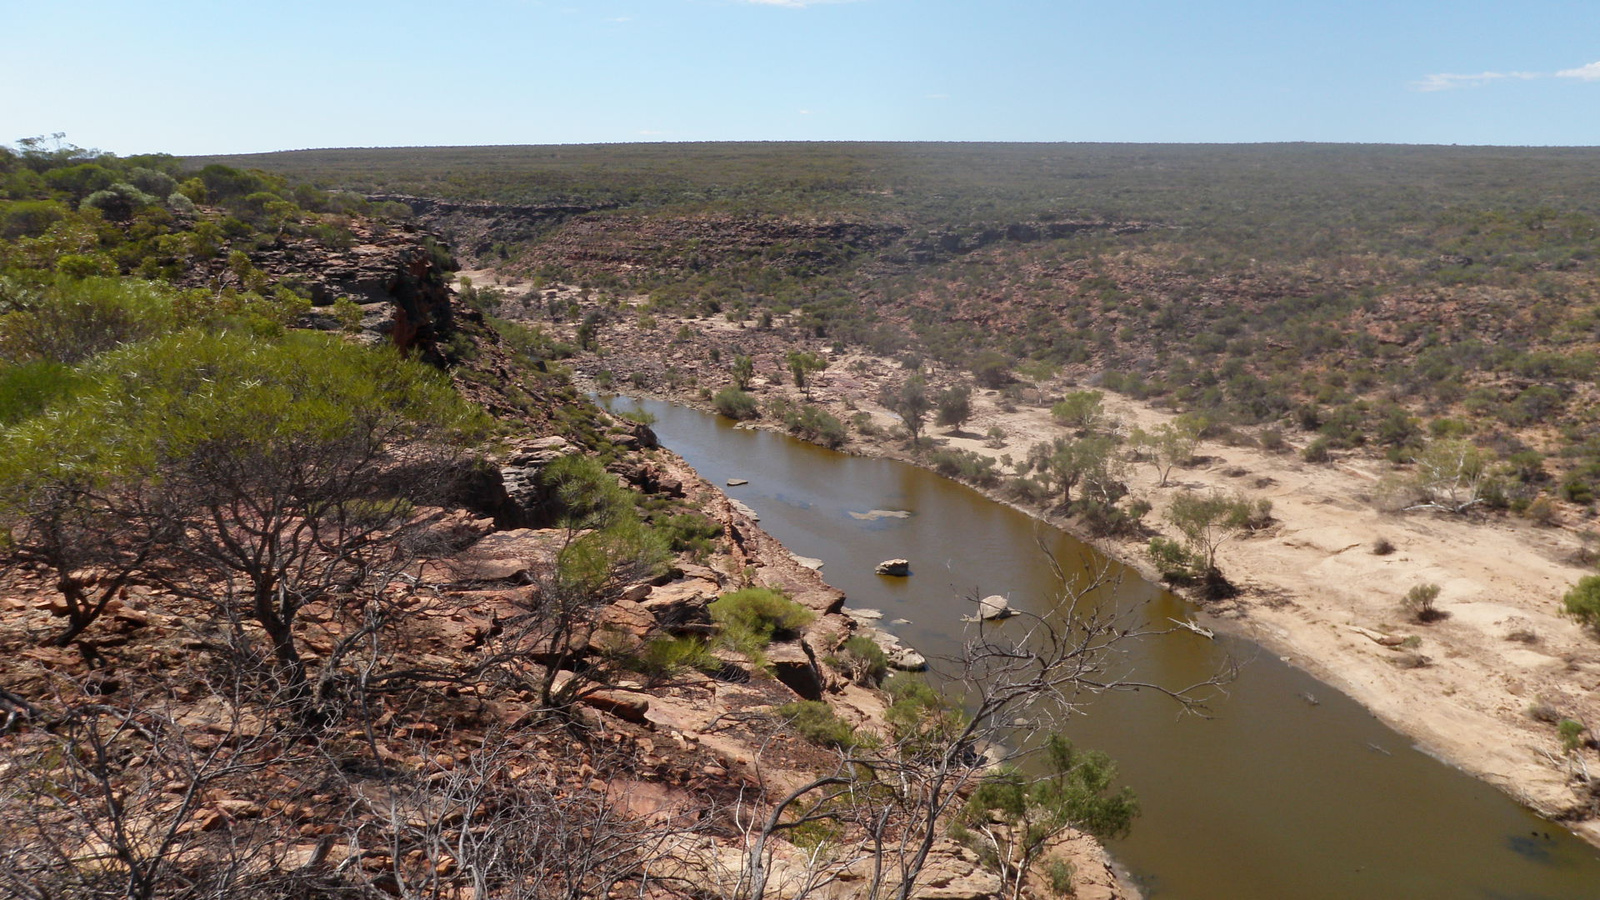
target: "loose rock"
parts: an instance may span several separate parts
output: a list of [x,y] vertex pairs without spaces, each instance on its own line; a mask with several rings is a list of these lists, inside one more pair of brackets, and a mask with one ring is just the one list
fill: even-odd
[[909,576],[910,572],[910,565],[908,560],[900,558],[886,560],[879,563],[875,570],[877,574],[900,577]]

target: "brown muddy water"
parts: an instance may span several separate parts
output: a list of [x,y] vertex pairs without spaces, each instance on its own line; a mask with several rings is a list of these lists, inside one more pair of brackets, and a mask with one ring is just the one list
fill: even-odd
[[[1231,655],[1242,664],[1238,677],[1211,705],[1212,719],[1178,715],[1171,701],[1145,692],[1096,698],[1065,730],[1075,743],[1111,753],[1144,808],[1129,837],[1109,846],[1151,900],[1284,900],[1288,898],[1377,898],[1514,900],[1600,898],[1600,852],[1497,791],[1421,752],[1344,695],[1246,640],[1179,633],[1141,642],[1122,663],[1139,679],[1177,687],[1207,678]],[[849,594],[848,606],[883,610],[883,626],[932,658],[959,651],[972,597],[1002,593],[1018,608],[1045,611],[1058,588],[1038,543],[1040,536],[1061,561],[1087,559],[1084,544],[959,484],[901,462],[844,456],[770,432],[737,429],[727,419],[668,404],[644,400],[661,440],[715,484],[742,477],[749,484],[725,489],[759,513],[762,525],[797,555],[822,559],[826,581]],[[1129,571],[1116,592],[1115,603],[1158,622],[1190,613],[1188,605]],[[875,563],[896,556],[911,560],[912,577],[897,580],[873,574]],[[906,517],[869,515],[875,510],[905,511]]]

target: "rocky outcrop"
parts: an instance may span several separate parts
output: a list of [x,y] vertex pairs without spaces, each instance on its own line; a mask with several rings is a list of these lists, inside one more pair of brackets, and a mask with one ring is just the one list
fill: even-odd
[[402,195],[379,194],[368,196],[370,201],[400,203],[409,208],[419,223],[430,229],[449,235],[464,257],[473,264],[497,260],[496,247],[533,240],[576,217],[611,207],[604,205],[539,204],[506,205],[487,202],[458,202]]
[[491,486],[484,502],[500,528],[516,528],[545,523],[548,518],[551,499],[540,476],[545,467],[562,458],[579,452],[579,448],[559,435],[514,442],[497,467],[499,481],[498,492]]

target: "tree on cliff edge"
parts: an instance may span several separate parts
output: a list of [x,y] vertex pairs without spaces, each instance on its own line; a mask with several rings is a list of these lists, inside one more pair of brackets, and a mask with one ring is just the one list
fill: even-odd
[[388,352],[358,347],[320,335],[293,334],[279,341],[191,331],[127,347],[97,361],[92,382],[76,399],[2,435],[12,458],[52,461],[34,470],[77,506],[70,521],[102,544],[118,545],[119,506],[101,506],[100,496],[138,497],[139,535],[161,540],[161,555],[188,563],[191,574],[168,585],[179,592],[215,604],[242,649],[254,641],[244,623],[253,621],[267,639],[274,677],[303,715],[316,716],[306,663],[300,656],[294,629],[299,610],[315,598],[365,585],[392,562],[414,507],[442,478],[454,438],[477,426],[477,418],[439,374]]

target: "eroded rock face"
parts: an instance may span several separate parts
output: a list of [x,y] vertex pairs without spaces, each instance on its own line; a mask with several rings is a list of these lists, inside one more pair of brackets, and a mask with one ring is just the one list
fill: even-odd
[[808,700],[822,700],[825,688],[825,680],[811,648],[803,640],[770,645],[766,652],[767,657],[776,678],[802,698]]
[[982,867],[978,857],[973,851],[949,839],[942,839],[931,849],[926,865],[917,881],[918,887],[913,895],[922,900],[988,900],[1000,894],[1003,885],[998,875]]
[[551,499],[541,481],[541,473],[546,466],[566,456],[581,452],[575,445],[558,435],[517,442],[498,468],[503,499],[493,515],[498,526],[505,528],[516,528],[545,523]]

